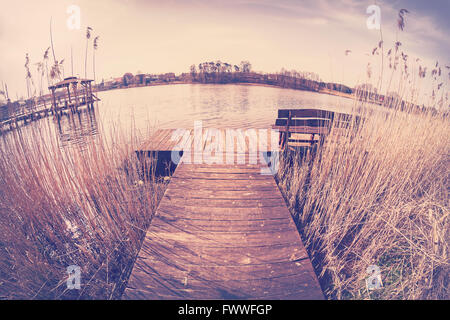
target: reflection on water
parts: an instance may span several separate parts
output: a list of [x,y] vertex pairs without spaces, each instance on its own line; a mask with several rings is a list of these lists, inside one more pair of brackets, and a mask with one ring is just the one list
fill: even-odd
[[263,86],[247,85],[186,84],[174,85],[154,86],[99,92],[98,96],[102,100],[95,104],[94,111],[83,110],[78,114],[62,117],[59,122],[51,117],[32,122],[23,129],[28,130],[40,123],[48,128],[51,134],[59,140],[62,146],[75,145],[83,146],[88,140],[100,136],[106,138],[106,143],[111,144],[109,132],[122,132],[124,137],[130,136],[130,131],[136,129],[145,135],[149,129],[164,128],[193,128],[194,121],[202,120],[202,127],[255,129],[271,127],[277,117],[277,110],[281,108],[316,108],[350,113],[356,102],[345,98],[312,92]]
[[319,108],[337,111],[350,112],[354,104],[353,100],[340,97],[312,92],[271,87],[248,85],[188,84],[177,85],[157,86],[126,89],[98,93],[102,100],[99,104],[99,115],[106,130],[111,125],[129,128],[131,123],[144,132],[148,126],[160,128],[192,128],[195,120],[202,120],[204,127],[227,128],[267,128],[271,126],[277,117],[277,110],[281,108]]
[[70,116],[62,117],[59,121],[55,121],[57,129],[58,136],[62,147],[69,145],[78,145],[83,146],[93,137],[99,134],[95,108],[91,109],[84,108],[78,113],[68,115]]

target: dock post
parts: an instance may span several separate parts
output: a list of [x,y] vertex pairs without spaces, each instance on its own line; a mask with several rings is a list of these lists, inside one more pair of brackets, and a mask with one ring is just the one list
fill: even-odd
[[85,81],[84,86],[83,84],[85,91],[84,89],[85,93],[85,103],[87,107],[89,107],[88,102],[88,86],[86,82]]
[[56,103],[57,105],[55,94],[55,88],[53,87],[51,87],[52,95],[52,109],[53,115],[56,115],[56,107],[57,109]]
[[[67,87],[68,99],[69,99],[68,106],[72,109],[71,99],[70,90],[70,84],[67,84],[66,89]],[[67,107],[67,102],[66,105]],[[73,110],[72,111],[73,113]]]
[[89,107],[92,108],[93,108],[93,101],[92,86],[91,82],[89,82],[89,100],[90,104]]
[[79,101],[78,93],[77,88],[77,82],[73,82],[73,86],[75,98],[75,110],[78,111]]

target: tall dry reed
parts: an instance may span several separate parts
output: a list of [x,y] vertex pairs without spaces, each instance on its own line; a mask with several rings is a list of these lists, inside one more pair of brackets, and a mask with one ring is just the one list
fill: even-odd
[[[320,278],[322,286],[329,298],[344,299],[448,299],[449,265],[448,261],[449,205],[450,125],[446,114],[427,111],[408,110],[398,111],[396,107],[374,111],[363,105],[358,109],[365,121],[357,127],[354,123],[346,131],[335,128],[315,155],[302,159],[297,156],[285,158],[278,178],[279,184],[287,199],[298,223],[300,231]],[[370,291],[366,289],[367,269],[371,265],[380,266],[383,285],[383,289]]]
[[[114,143],[107,145],[101,137],[90,140],[82,146],[61,147],[56,136],[44,125],[35,123],[26,130],[15,130],[0,137],[0,299],[62,299],[67,298],[98,299],[119,298],[140,246],[143,234],[155,209],[163,187],[153,181],[142,182],[139,173],[140,164],[134,153],[138,137],[133,137],[125,143],[124,137],[116,132],[111,135]],[[68,290],[66,283],[68,276],[66,269],[70,264],[81,267],[81,290]]]

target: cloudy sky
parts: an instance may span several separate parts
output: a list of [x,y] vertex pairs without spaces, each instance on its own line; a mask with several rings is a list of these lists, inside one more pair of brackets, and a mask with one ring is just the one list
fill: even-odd
[[[84,64],[86,45],[85,32],[88,25],[93,28],[93,36],[100,36],[99,48],[96,52],[96,79],[122,76],[126,72],[137,73],[187,72],[191,64],[215,60],[237,64],[242,60],[249,60],[256,71],[274,72],[284,68],[318,73],[324,81],[342,82],[351,86],[365,81],[367,64],[371,62],[376,76],[380,57],[370,55],[380,38],[380,30],[368,29],[366,22],[370,15],[366,11],[368,6],[376,4],[381,8],[381,25],[386,51],[397,39],[403,43],[402,48],[411,57],[418,57],[431,68],[437,60],[443,65],[450,65],[450,39],[448,35],[450,28],[450,0],[423,1],[419,0],[366,1],[362,0],[275,0],[168,0],[164,1],[140,0],[97,0],[93,1],[77,0],[20,0],[10,1],[0,0],[2,9],[0,13],[0,81],[7,83],[11,97],[26,95],[25,68],[25,53],[30,54],[32,70],[36,68],[35,63],[42,60],[45,49],[50,45],[49,26],[52,19],[55,54],[58,60],[65,59],[65,76],[71,75],[71,47],[74,55],[74,74],[84,76]],[[66,21],[74,22],[68,9],[72,4],[80,8],[80,29],[69,28]],[[399,33],[396,22],[398,11],[401,7],[408,9],[405,31]],[[88,77],[92,77],[92,48],[90,43],[88,61]],[[343,54],[347,49],[352,52],[348,55]]]

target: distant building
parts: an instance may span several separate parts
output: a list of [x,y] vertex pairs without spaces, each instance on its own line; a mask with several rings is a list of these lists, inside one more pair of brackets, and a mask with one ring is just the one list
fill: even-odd
[[145,85],[145,79],[146,75],[144,74],[136,74],[134,78],[134,83],[138,85]]
[[146,74],[145,77],[145,85],[148,85],[152,83],[153,82],[158,81],[158,76],[150,74]]
[[0,121],[6,120],[13,116],[14,114],[18,113],[22,110],[22,106],[21,105],[18,101],[12,102],[9,101],[9,99],[7,103],[0,106]]
[[159,75],[159,80],[161,80],[167,82],[175,81],[176,79],[176,77],[174,73],[167,73]]
[[134,78],[133,74],[129,73],[125,73],[122,78],[123,85],[125,86],[129,86],[133,84],[134,84]]

